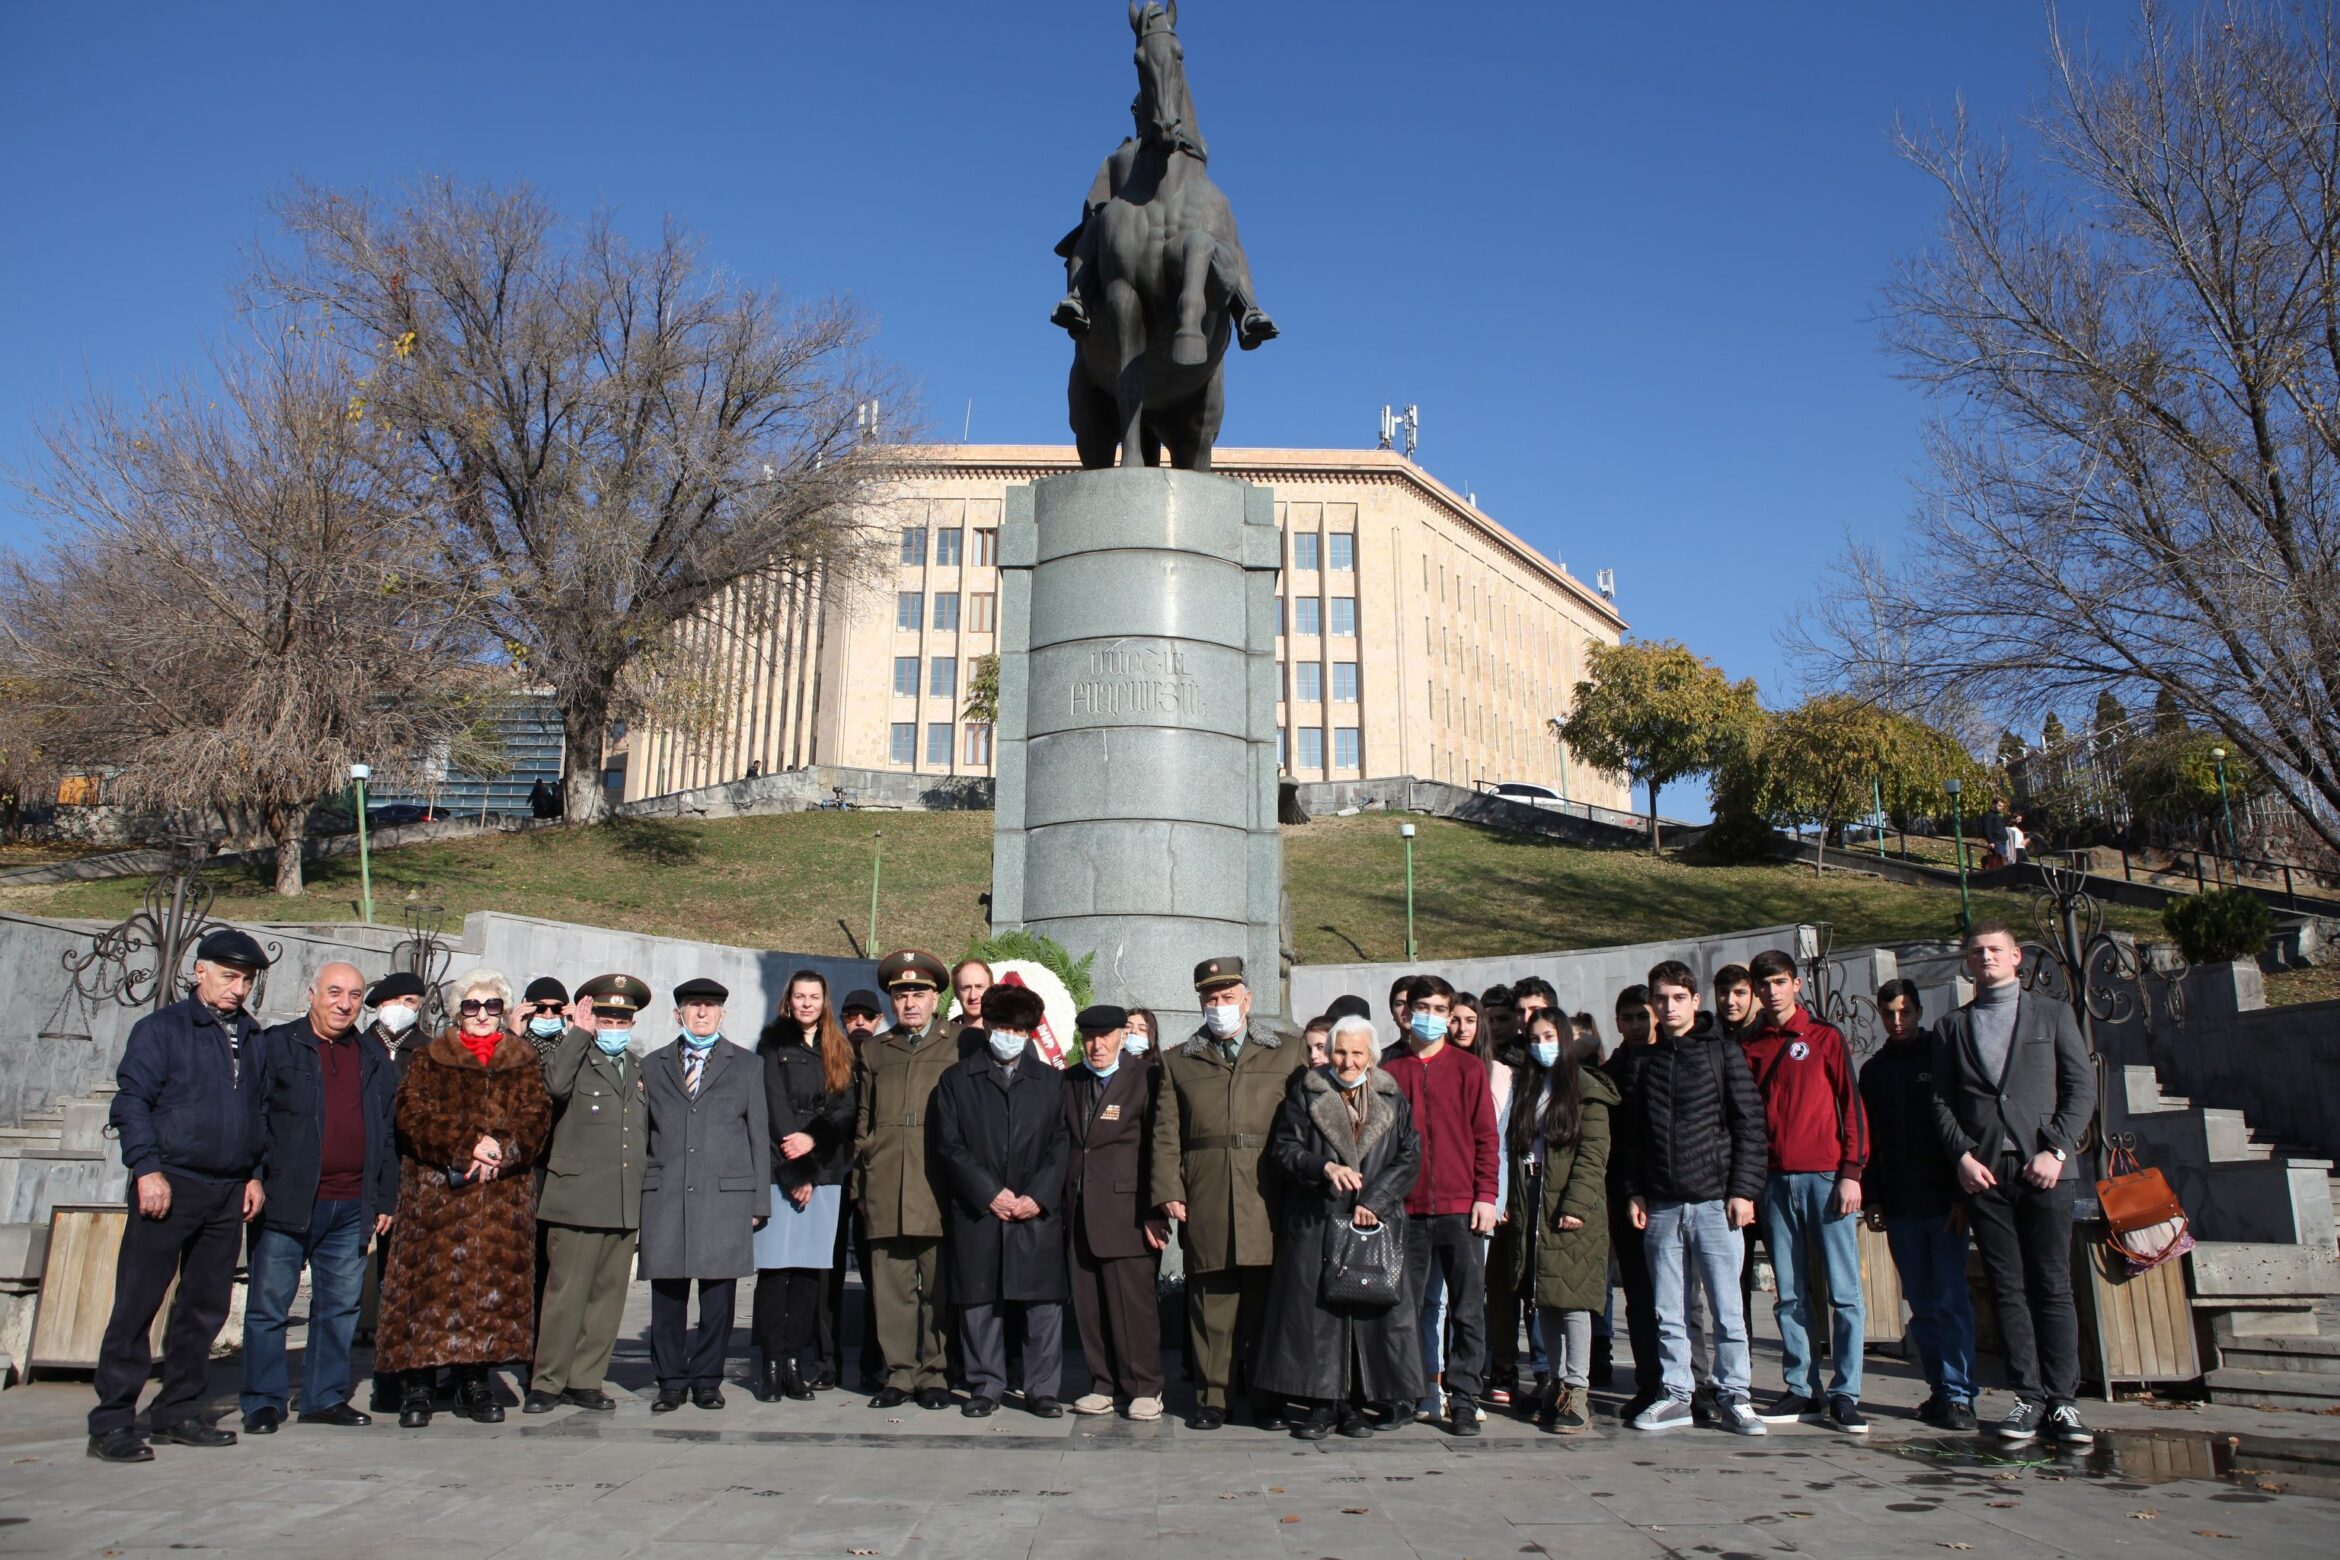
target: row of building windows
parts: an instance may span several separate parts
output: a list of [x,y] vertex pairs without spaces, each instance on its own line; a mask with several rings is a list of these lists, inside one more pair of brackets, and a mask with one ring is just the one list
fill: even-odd
[[[1297,597],[1290,602],[1290,634],[1301,637],[1322,636],[1329,618],[1331,635],[1338,637],[1355,637],[1357,633],[1356,599],[1352,596],[1327,598]],[[1278,597],[1278,633],[1286,633],[1285,604],[1283,598]]]
[[[996,592],[971,593],[965,597],[966,612],[965,629],[971,633],[991,633],[996,631],[997,613]],[[961,628],[961,593],[954,591],[933,593],[931,628],[938,632],[958,632]],[[897,631],[918,632],[926,618],[926,593],[914,590],[897,591]]]
[[[1278,750],[1279,764],[1288,771],[1321,771],[1325,769],[1325,729],[1317,726],[1301,726],[1289,731],[1279,731]],[[1359,728],[1351,726],[1333,728],[1333,769],[1337,771],[1353,771],[1361,768],[1361,737]],[[1298,765],[1294,765],[1292,749],[1296,741]]]
[[[955,742],[963,743],[963,766],[986,769],[993,760],[993,727],[988,723],[967,723],[962,729],[947,721],[929,722],[925,728],[925,765],[937,768],[950,768]],[[889,761],[893,766],[914,768],[918,765],[919,727],[917,722],[895,722],[890,725]]]
[[[1318,661],[1301,661],[1292,666],[1292,700],[1301,703],[1319,703],[1324,701],[1324,665]],[[1335,662],[1332,666],[1332,701],[1338,703],[1357,703],[1359,698],[1358,664],[1354,662]]]
[[[959,683],[958,663],[954,658],[937,656],[928,663],[926,683],[929,696],[937,698],[956,698]],[[916,656],[897,656],[893,664],[893,692],[896,697],[917,697],[920,685],[920,658]]]
[[1325,566],[1335,572],[1353,572],[1355,568],[1355,537],[1353,533],[1337,532],[1320,539],[1315,533],[1295,533],[1291,539],[1294,571],[1314,571],[1320,567],[1320,544]]
[[[937,529],[931,533],[934,564],[939,567],[956,567],[962,563],[963,527]],[[910,566],[924,566],[928,560],[929,528],[922,526],[903,528],[901,535],[900,563]],[[994,527],[974,528],[972,565],[978,567],[996,566],[998,530]]]

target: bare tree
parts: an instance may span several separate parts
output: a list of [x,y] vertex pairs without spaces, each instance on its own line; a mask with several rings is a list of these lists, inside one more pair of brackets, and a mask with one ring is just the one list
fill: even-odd
[[[832,579],[872,566],[872,506],[883,501],[887,465],[871,453],[875,405],[902,397],[866,351],[872,323],[854,304],[836,297],[796,303],[705,265],[696,239],[670,220],[651,243],[633,244],[603,215],[573,230],[529,188],[466,188],[440,178],[420,183],[395,204],[298,185],[279,205],[294,251],[262,260],[256,282],[265,297],[331,318],[372,361],[368,404],[408,441],[449,564],[479,589],[513,660],[558,702],[566,734],[566,816],[588,822],[605,811],[599,771],[605,730],[645,688],[695,686],[676,661],[695,636],[670,633],[729,586],[763,569],[820,569]],[[659,659],[656,676],[623,675],[644,654]]]
[[1933,245],[1904,262],[1889,287],[1889,341],[1944,408],[1929,436],[1932,477],[1904,559],[1856,546],[1805,650],[1857,691],[1911,701],[1958,693],[2011,717],[2059,704],[2076,711],[2107,691],[2135,700],[2159,694],[2229,737],[2324,840],[2340,847],[2340,279],[2340,35],[2332,0],[2281,8],[2236,2],[2170,22],[2145,3],[2133,58],[2109,68],[2087,59],[2050,24],[2051,97],[2029,126],[2026,157],[1975,142],[1965,122],[1898,138],[1901,154],[1940,188],[1944,215]]
[[133,805],[255,814],[277,846],[277,892],[302,892],[302,845],[312,804],[346,784],[347,764],[362,759],[395,777],[435,743],[459,742],[487,678],[476,656],[491,645],[460,587],[439,569],[383,447],[336,354],[318,339],[284,335],[218,354],[211,388],[184,385],[136,406],[97,396],[40,430],[38,464],[22,485],[53,531],[44,555],[9,560],[0,579],[8,604],[0,619],[20,687],[11,700],[36,714],[53,755],[111,772],[110,792]]

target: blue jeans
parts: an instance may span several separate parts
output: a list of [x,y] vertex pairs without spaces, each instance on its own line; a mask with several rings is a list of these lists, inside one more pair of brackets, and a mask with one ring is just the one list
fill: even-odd
[[1831,1212],[1837,1177],[1825,1172],[1774,1173],[1765,1184],[1760,1210],[1776,1276],[1776,1305],[1786,1390],[1818,1400],[1818,1373],[1810,1338],[1811,1264],[1815,1246],[1825,1266],[1831,1313],[1831,1376],[1827,1394],[1860,1398],[1865,1330],[1858,1239],[1859,1216],[1837,1216]]
[[317,1201],[307,1230],[298,1233],[262,1228],[251,1249],[243,1344],[243,1380],[239,1406],[246,1416],[268,1407],[284,1412],[290,1396],[285,1339],[287,1320],[304,1265],[311,1271],[311,1289],[301,1403],[302,1412],[317,1412],[347,1402],[351,1394],[350,1350],[360,1302],[369,1229],[357,1200]]
[[1977,1394],[1974,1378],[1975,1330],[1967,1272],[1969,1235],[1963,1227],[1954,1233],[1946,1229],[1944,1214],[1886,1217],[1885,1224],[1890,1251],[1912,1312],[1911,1331],[1929,1387],[1936,1398],[1970,1405]]
[[1694,1379],[1688,1329],[1687,1281],[1693,1268],[1706,1295],[1713,1319],[1715,1367],[1708,1381],[1719,1397],[1745,1399],[1750,1395],[1751,1370],[1748,1339],[1738,1280],[1745,1249],[1743,1236],[1729,1226],[1725,1201],[1648,1203],[1644,1246],[1651,1275],[1663,1384],[1668,1396],[1687,1403],[1694,1395]]

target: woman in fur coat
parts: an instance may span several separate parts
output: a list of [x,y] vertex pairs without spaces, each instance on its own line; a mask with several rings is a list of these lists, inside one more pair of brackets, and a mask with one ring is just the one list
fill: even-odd
[[505,1029],[514,994],[503,974],[482,968],[450,987],[457,1028],[432,1040],[408,1065],[397,1098],[395,1119],[402,1166],[395,1236],[384,1277],[376,1342],[376,1365],[385,1371],[412,1372],[402,1398],[400,1424],[408,1429],[428,1425],[433,1408],[429,1383],[438,1366],[453,1367],[458,1413],[487,1424],[504,1417],[488,1376],[491,1364],[530,1358],[533,1346],[534,1194],[528,1170],[550,1131],[551,1105],[538,1055],[528,1040]]

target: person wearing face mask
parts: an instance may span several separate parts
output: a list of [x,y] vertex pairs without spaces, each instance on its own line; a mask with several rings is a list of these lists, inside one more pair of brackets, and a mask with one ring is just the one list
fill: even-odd
[[552,976],[541,976],[530,982],[514,1015],[518,1032],[527,1038],[547,1065],[570,1028],[567,1016],[571,998],[564,984]]
[[1160,1357],[1159,1270],[1168,1232],[1146,1199],[1155,1073],[1126,1050],[1131,1015],[1118,1007],[1099,1005],[1082,1010],[1076,1020],[1084,1060],[1063,1075],[1063,1108],[1071,1145],[1065,1199],[1074,1308],[1092,1381],[1090,1391],[1071,1404],[1075,1414],[1103,1416],[1123,1407],[1133,1421],[1159,1419],[1164,1380]]
[[[393,1100],[419,1047],[414,1044],[426,989],[422,980],[412,972],[396,971],[376,982],[365,994],[365,1003],[376,1015],[362,1032],[383,1046],[391,1064]],[[377,1327],[380,1290],[390,1246],[396,1237],[396,1224],[372,1243],[365,1288],[353,1342],[370,1346],[374,1341]],[[383,1370],[376,1362],[371,1375],[370,1408],[376,1414],[399,1412],[403,1385],[397,1373]]]
[[1127,1008],[1128,1022],[1122,1047],[1122,1056],[1126,1063],[1142,1066],[1150,1073],[1158,1069],[1162,1056],[1157,1044],[1160,1028],[1159,1022],[1151,1010],[1140,1007]]
[[581,984],[576,1001],[589,1011],[594,1028],[567,1027],[546,1067],[547,1088],[556,1112],[538,1210],[546,1255],[546,1273],[533,1368],[523,1412],[545,1413],[565,1403],[603,1414],[616,1408],[604,1385],[622,1316],[637,1245],[648,1142],[648,1115],[641,1062],[630,1052],[636,1019],[654,997],[646,982],[614,972]]
[[938,1083],[960,1054],[938,1000],[948,972],[934,954],[906,948],[880,960],[879,977],[895,1008],[896,1024],[866,1041],[862,1046],[854,1173],[858,1189],[857,1208],[870,1249],[869,1274],[876,1333],[884,1358],[886,1381],[869,1402],[872,1409],[893,1409],[915,1398],[921,1408],[936,1412],[949,1406],[943,1331],[943,1215],[928,1160],[930,1106]]
[[[771,1214],[769,1115],[762,1068],[754,1053],[724,1038],[722,1026],[728,989],[702,977],[680,984],[673,993],[679,1030],[674,1042],[650,1057],[643,1068],[648,1118],[648,1148],[641,1193],[640,1272],[652,1285],[650,1344],[659,1389],[650,1411],[672,1413],[687,1399],[703,1410],[721,1410],[724,1361],[735,1312],[738,1279],[756,1270],[753,1238]],[[700,1303],[695,1331],[686,1328],[694,1281]]]
[[[1234,1386],[1252,1378],[1277,1244],[1261,1169],[1268,1139],[1299,1061],[1270,1024],[1254,1017],[1242,959],[1229,956],[1202,961],[1193,974],[1205,1021],[1190,1038],[1162,1058],[1152,1153],[1151,1202],[1181,1227],[1186,1283],[1189,1361],[1200,1386],[1190,1427],[1207,1431],[1224,1425]],[[1253,1405],[1255,1422],[1281,1426],[1281,1408],[1263,1395]]]
[[1526,1294],[1538,1309],[1539,1331],[1550,1361],[1549,1381],[1539,1381],[1533,1409],[1538,1427],[1559,1434],[1582,1434],[1590,1428],[1589,1383],[1594,1315],[1607,1305],[1609,1255],[1607,1178],[1611,1111],[1618,1101],[1617,1090],[1598,1069],[1585,1064],[1599,1049],[1576,1038],[1571,1020],[1555,1011],[1543,1011],[1531,1020],[1504,1146],[1513,1166],[1508,1180],[1509,1224],[1518,1234],[1509,1247],[1508,1289]]
[[1065,1184],[1070,1142],[1063,1106],[1063,1080],[1029,1043],[1044,1018],[1041,997],[1025,986],[992,985],[983,996],[983,1045],[943,1075],[933,1095],[935,1170],[947,1203],[949,1293],[958,1310],[961,1347],[970,1393],[961,1413],[973,1419],[995,1412],[1007,1383],[1006,1327],[1012,1321],[1020,1328],[1026,1410],[1040,1418],[1061,1418],[1062,1305],[1067,1297]]

